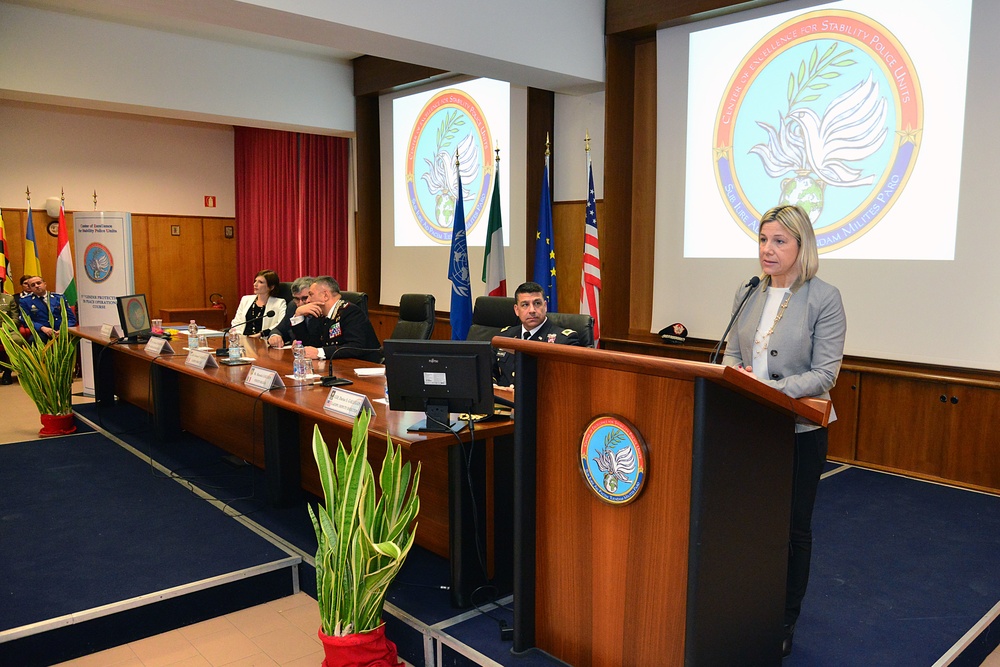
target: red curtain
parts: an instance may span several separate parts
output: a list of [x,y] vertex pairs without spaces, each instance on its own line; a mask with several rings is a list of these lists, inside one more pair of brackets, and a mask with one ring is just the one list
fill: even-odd
[[252,128],[236,127],[234,136],[237,245],[237,276],[240,294],[250,293],[254,274],[265,268],[274,269],[283,281],[291,281],[302,275],[332,275],[346,288],[348,253],[348,139]]

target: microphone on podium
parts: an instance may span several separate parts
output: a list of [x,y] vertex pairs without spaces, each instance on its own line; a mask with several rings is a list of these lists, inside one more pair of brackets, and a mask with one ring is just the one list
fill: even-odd
[[714,349],[710,359],[710,363],[714,364],[730,330],[744,307],[749,297],[760,283],[760,278],[754,275],[745,286],[749,288],[743,297],[737,309],[735,310],[723,335]]
[[276,314],[274,310],[270,310],[258,317],[245,320],[245,321],[231,325],[222,331],[223,347],[216,349],[216,356],[223,356],[228,354],[228,347],[226,344],[226,338],[228,334],[233,328],[247,324],[256,322],[268,317],[272,317]]

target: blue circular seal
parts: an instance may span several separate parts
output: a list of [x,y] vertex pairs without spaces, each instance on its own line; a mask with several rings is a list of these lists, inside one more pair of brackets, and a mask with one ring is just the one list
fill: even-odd
[[114,265],[113,259],[107,247],[102,244],[94,242],[87,246],[84,255],[84,261],[85,271],[88,277],[92,282],[99,283],[103,282],[109,278],[113,271]]
[[583,475],[593,493],[604,502],[615,505],[625,505],[635,500],[644,485],[647,475],[647,455],[645,443],[634,427],[617,416],[603,415],[593,419],[585,431],[581,444],[580,460]]

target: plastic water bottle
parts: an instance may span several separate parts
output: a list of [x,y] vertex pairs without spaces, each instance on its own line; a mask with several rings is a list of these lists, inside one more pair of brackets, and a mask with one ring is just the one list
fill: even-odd
[[237,360],[242,358],[242,351],[240,343],[240,335],[238,331],[232,328],[228,333],[228,355],[231,360]]
[[389,392],[387,378],[384,384],[384,394],[385,402],[388,409],[389,403]]
[[189,323],[188,328],[188,349],[191,350],[198,348],[199,344],[198,333],[198,327],[195,320],[191,319]]
[[300,340],[295,340],[292,347],[293,351],[293,378],[297,380],[306,380],[305,355],[304,346]]

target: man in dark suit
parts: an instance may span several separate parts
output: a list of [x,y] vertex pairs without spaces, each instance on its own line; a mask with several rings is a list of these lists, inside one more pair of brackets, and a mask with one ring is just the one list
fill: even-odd
[[302,276],[294,281],[291,286],[292,300],[286,309],[284,318],[268,333],[266,340],[267,344],[273,347],[280,347],[293,341],[290,320],[298,307],[307,303],[309,295],[309,289],[316,279],[311,276]]
[[305,346],[306,357],[311,359],[358,358],[379,363],[382,359],[381,348],[373,327],[361,308],[343,299],[337,281],[328,275],[316,279],[310,287],[308,302],[298,307],[290,320],[293,339],[302,341]]
[[[61,305],[64,301],[64,295],[48,292],[46,283],[39,275],[29,278],[27,285],[31,291],[30,295],[20,300],[20,307],[26,312],[37,335],[41,336],[42,343],[57,335],[62,322]],[[67,326],[76,326],[77,320],[74,311],[67,306]]]
[[[542,288],[537,282],[527,282],[520,285],[515,291],[515,301],[514,310],[521,324],[504,328],[498,335],[513,338],[518,338],[551,343],[581,346],[582,342],[579,333],[572,329],[560,329],[547,318],[547,306]],[[494,383],[500,386],[510,386],[514,384],[514,353],[498,348],[493,368]]]

